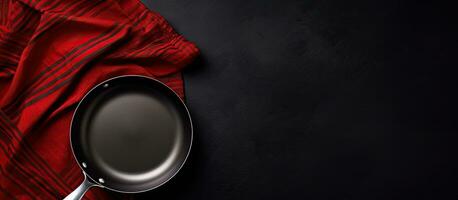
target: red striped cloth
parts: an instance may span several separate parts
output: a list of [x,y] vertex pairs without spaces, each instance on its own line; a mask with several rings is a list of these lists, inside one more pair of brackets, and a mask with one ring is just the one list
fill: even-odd
[[[139,0],[0,0],[0,199],[59,199],[67,195],[81,182],[83,177],[72,156],[69,141],[69,129],[71,117],[78,102],[87,91],[98,83],[111,77],[127,74],[139,74],[158,78],[183,97],[183,83],[179,72],[182,67],[191,62],[198,52],[195,46],[176,33],[162,17],[146,8]],[[123,198],[129,195],[114,194],[100,189],[93,189],[86,195],[87,199]]]

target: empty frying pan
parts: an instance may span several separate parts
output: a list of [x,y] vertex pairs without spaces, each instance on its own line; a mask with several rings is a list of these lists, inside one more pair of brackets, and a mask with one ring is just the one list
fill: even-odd
[[73,116],[70,131],[70,142],[74,156],[85,177],[83,183],[65,198],[65,200],[74,200],[81,199],[84,194],[90,187],[97,186],[124,193],[133,193],[147,191],[160,186],[169,180],[178,172],[185,162],[191,149],[193,134],[191,118],[184,102],[169,87],[154,79],[142,76],[128,75],[113,78],[100,83],[88,92],[79,103]]

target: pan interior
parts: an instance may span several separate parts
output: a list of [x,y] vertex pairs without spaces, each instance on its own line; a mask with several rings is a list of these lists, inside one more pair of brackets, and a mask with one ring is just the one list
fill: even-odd
[[[85,162],[87,166],[86,172],[92,179],[97,180],[102,177],[106,185],[116,190],[132,192],[133,191],[145,190],[158,185],[170,178],[179,168],[186,158],[189,145],[189,136],[186,123],[181,109],[170,95],[144,84],[108,84],[94,93],[99,93],[88,98],[78,110],[76,114],[79,120],[72,124],[72,129],[79,133],[76,143],[80,143],[76,149],[75,154],[79,162]],[[72,132],[72,141],[75,138]]]
[[128,92],[117,92],[117,94],[111,94],[111,97],[101,101],[88,116],[86,126],[86,138],[89,152],[97,162],[114,172],[133,175],[140,174],[145,174],[154,170],[160,169],[160,166],[167,163],[167,159],[173,157],[175,143],[180,143],[176,118],[166,104],[155,96],[145,92],[137,91],[130,91]]

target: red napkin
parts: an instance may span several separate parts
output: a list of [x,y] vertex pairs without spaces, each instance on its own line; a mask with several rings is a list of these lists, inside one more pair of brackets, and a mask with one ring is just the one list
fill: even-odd
[[[0,0],[0,148],[0,199],[61,199],[78,186],[83,177],[72,155],[69,142],[69,130],[71,118],[77,104],[88,90],[102,81],[115,76],[129,74],[138,74],[158,78],[183,97],[183,84],[179,71],[198,54],[197,48],[175,32],[169,24],[159,15],[149,10],[137,0]],[[103,199],[129,196],[98,189],[91,189],[86,195],[86,199]]]

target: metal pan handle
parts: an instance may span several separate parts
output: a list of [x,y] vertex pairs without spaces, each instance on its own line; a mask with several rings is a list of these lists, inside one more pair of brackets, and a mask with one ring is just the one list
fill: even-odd
[[99,185],[95,183],[90,180],[84,172],[83,171],[84,177],[84,179],[82,183],[71,193],[66,197],[65,196],[64,200],[79,200],[83,197],[87,190],[94,186],[98,186]]

